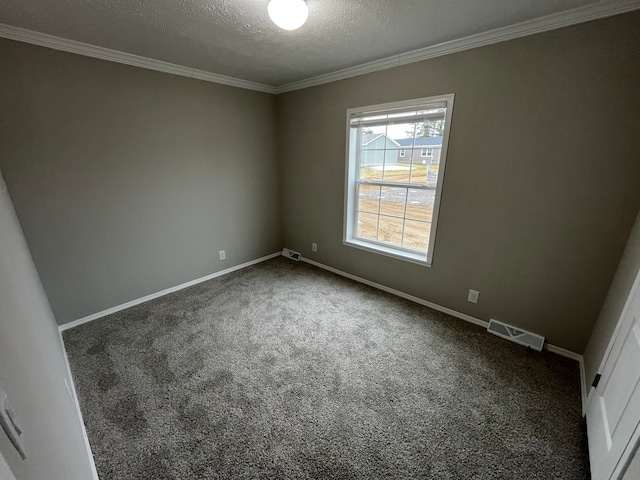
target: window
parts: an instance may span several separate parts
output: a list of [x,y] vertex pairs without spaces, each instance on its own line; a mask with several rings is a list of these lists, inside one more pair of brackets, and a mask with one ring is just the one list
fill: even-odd
[[[352,109],[347,110],[347,163],[344,230],[344,244],[428,266],[432,263],[439,207],[445,168],[448,141],[454,98],[454,94]],[[436,141],[442,144],[438,166],[425,165],[422,161],[399,162],[398,158],[407,150],[412,150],[422,137],[441,136]],[[423,148],[424,156],[433,155],[433,148]]]
[[421,151],[421,157],[432,157],[433,155],[433,149],[431,148],[422,148]]
[[407,152],[403,149],[401,149],[399,155],[401,157],[405,157],[406,153]]

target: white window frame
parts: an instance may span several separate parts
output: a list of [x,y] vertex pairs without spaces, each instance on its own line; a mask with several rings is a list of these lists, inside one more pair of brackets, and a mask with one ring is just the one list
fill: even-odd
[[[432,266],[445,171],[448,147],[454,104],[455,94],[443,95],[347,109],[346,115],[346,162],[343,237],[343,244],[352,247],[376,253],[428,267]],[[434,204],[428,248],[425,253],[399,246],[362,238],[357,236],[358,202],[358,178],[357,151],[358,147],[357,142],[358,129],[351,128],[351,117],[360,113],[412,107],[426,104],[446,102],[445,125],[445,130],[443,135],[438,178],[436,183]],[[424,187],[429,190],[434,187]]]
[[406,154],[406,150],[404,149],[400,149],[399,154],[399,156],[404,158]]

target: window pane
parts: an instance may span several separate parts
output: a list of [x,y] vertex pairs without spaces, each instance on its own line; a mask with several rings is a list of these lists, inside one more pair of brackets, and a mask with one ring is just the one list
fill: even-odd
[[421,122],[418,122],[416,128],[416,137],[439,137],[443,136],[445,124],[444,118]]
[[381,215],[379,221],[378,240],[400,246],[402,245],[402,236],[404,219],[400,218],[390,217]]
[[411,166],[411,177],[410,181],[414,183],[418,183],[425,184],[427,180],[427,167],[419,161],[414,160]]
[[359,185],[359,199],[358,210],[361,212],[366,212],[371,213],[378,214],[379,210],[380,194],[380,187],[373,185]]
[[423,251],[427,251],[431,227],[431,223],[407,219],[405,222],[403,244],[404,247]]
[[371,127],[361,128],[359,133],[360,143],[360,159],[359,163],[360,169],[359,178],[369,180],[382,180],[383,176],[383,169],[385,158],[385,150],[387,142],[386,126],[377,126]]
[[398,144],[400,148],[413,148],[413,141],[417,127],[416,123],[410,122],[404,122],[402,123],[393,123],[388,125],[387,132],[388,137]]
[[357,236],[363,238],[373,240],[377,240],[378,214],[363,213],[359,212],[358,215]]
[[435,190],[427,190],[409,189],[408,194],[407,202],[406,217],[409,219],[419,220],[431,222],[432,220],[433,209],[435,200]]
[[383,173],[383,165],[369,165],[367,166],[362,166],[360,169],[360,174],[359,178],[363,180],[368,180],[381,181]]
[[409,182],[410,174],[410,166],[405,163],[401,163],[399,160],[405,160],[400,158],[399,157],[399,150],[387,150],[385,155],[384,178],[383,176],[384,181]]
[[386,125],[379,125],[375,126],[360,127],[360,131],[362,138],[362,144],[368,144],[379,135],[387,133],[387,129]]
[[370,149],[368,150],[362,150],[360,158],[360,179],[369,180],[382,180],[383,176],[383,172],[385,151],[381,150]]
[[401,163],[410,164],[415,154],[413,149],[408,147],[405,151],[405,156],[400,158],[399,160]]
[[381,190],[380,213],[384,215],[394,216],[404,218],[407,193],[407,188],[386,187],[382,187]]
[[427,185],[435,187],[437,185],[437,181],[439,172],[439,164],[432,162],[426,165],[426,179]]
[[[408,169],[403,169],[397,168],[397,166],[411,163],[415,132],[417,127],[415,123],[409,122],[396,124],[390,124],[387,128],[387,135],[391,140],[396,149],[401,149],[404,155],[399,154],[397,159],[389,158],[390,161],[387,163],[389,172],[396,172],[390,176],[388,178],[385,171],[385,179],[391,181],[396,181],[409,182],[409,173]],[[392,150],[391,154],[396,154]]]

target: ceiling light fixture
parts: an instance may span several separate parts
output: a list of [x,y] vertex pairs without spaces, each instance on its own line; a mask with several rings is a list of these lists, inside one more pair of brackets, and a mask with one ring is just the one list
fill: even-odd
[[308,7],[305,0],[270,0],[268,7],[268,12],[271,19],[276,25],[285,30],[294,30],[302,26],[306,21],[308,17]]

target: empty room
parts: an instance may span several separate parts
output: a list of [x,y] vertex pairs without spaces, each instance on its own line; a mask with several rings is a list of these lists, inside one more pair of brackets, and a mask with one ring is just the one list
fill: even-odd
[[0,480],[257,479],[552,479],[636,480],[640,478],[640,39],[640,0],[408,0],[404,1],[288,0],[60,0],[2,0],[0,9]]

